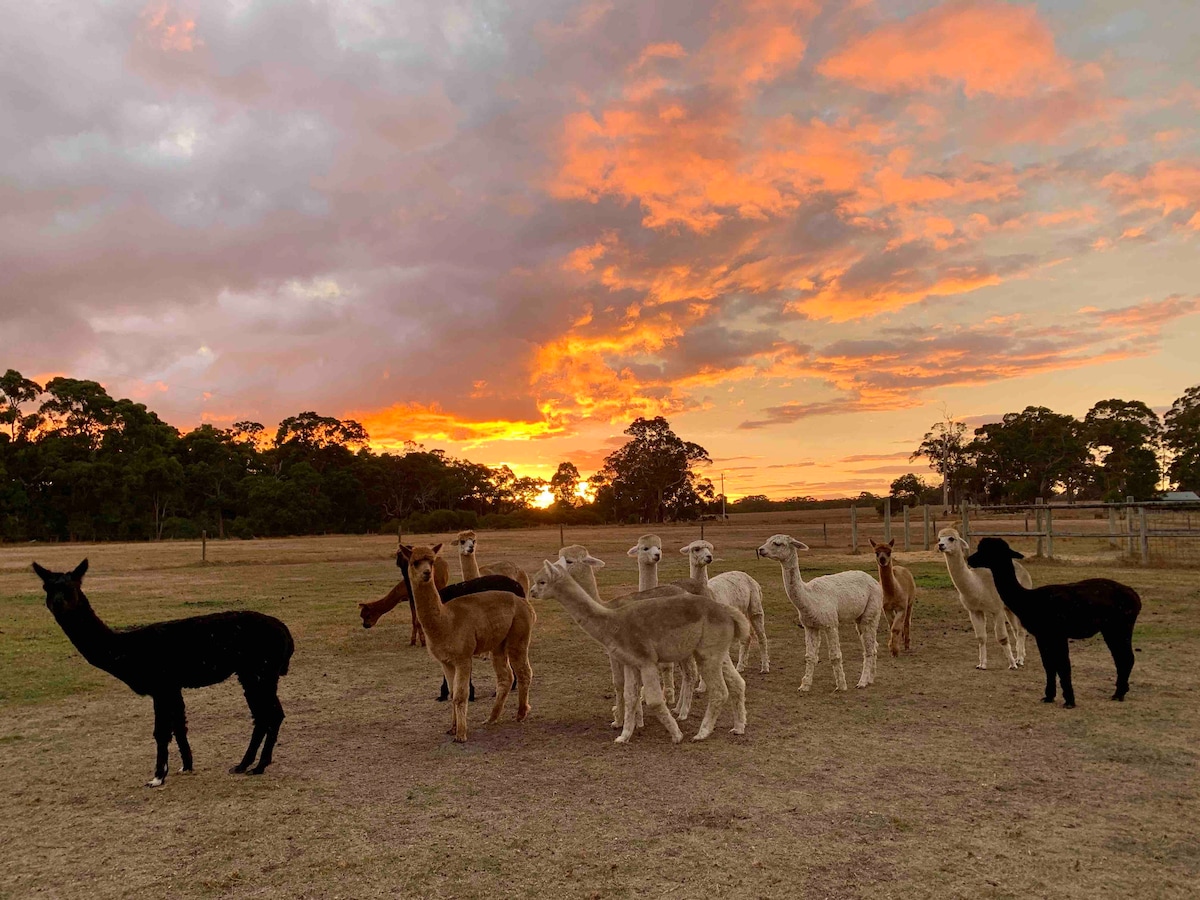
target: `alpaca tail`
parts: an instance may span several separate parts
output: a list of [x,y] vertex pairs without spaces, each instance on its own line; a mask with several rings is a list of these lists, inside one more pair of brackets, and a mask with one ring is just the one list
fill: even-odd
[[284,625],[283,632],[286,639],[285,644],[285,650],[280,671],[280,676],[288,675],[290,659],[294,652],[295,644],[289,629]]
[[764,611],[762,599],[762,589],[759,583],[753,578],[748,578],[750,587],[751,594],[748,609],[749,618],[753,618],[764,615]]
[[729,607],[730,612],[733,613],[735,632],[735,641],[738,646],[744,645],[749,641],[752,631],[749,619],[739,610]]

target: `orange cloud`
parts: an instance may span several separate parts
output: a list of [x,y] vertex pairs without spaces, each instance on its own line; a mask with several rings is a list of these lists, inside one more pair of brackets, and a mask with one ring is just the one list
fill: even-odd
[[444,410],[437,404],[399,403],[385,409],[353,412],[347,416],[360,422],[367,429],[372,447],[384,449],[401,447],[405,441],[449,441],[470,446],[496,441],[543,438],[564,433],[564,424],[548,418],[541,421],[498,420],[470,420]]
[[1126,210],[1158,209],[1165,218],[1177,212],[1191,213],[1186,226],[1194,230],[1200,230],[1200,163],[1188,160],[1166,160],[1154,163],[1141,178],[1122,173],[1113,173],[1102,180],[1100,184],[1127,201]]
[[875,92],[936,91],[949,84],[960,85],[968,97],[986,94],[1008,97],[1022,97],[1073,86],[1076,80],[1072,63],[1056,52],[1052,31],[1040,19],[1035,7],[993,2],[948,3],[901,21],[883,26],[857,39],[822,62],[817,70],[826,77],[846,81]]
[[196,22],[165,2],[153,1],[143,9],[139,16],[141,27],[139,38],[165,51],[188,53],[203,44],[195,35]]

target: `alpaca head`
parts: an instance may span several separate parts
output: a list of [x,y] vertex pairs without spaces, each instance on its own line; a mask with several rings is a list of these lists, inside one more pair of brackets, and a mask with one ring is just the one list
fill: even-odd
[[653,534],[647,534],[640,537],[635,545],[627,551],[627,555],[637,559],[639,566],[646,565],[657,565],[662,556],[662,542],[658,536]]
[[407,564],[407,578],[416,583],[428,583],[433,581],[435,561],[443,545],[440,543],[430,547],[417,546],[412,548],[401,546],[401,552],[404,556]]
[[543,599],[547,597],[556,585],[571,577],[568,568],[569,564],[566,558],[560,556],[556,561],[544,560],[543,566],[536,574],[531,584],[529,595],[531,599]]
[[885,543],[879,542],[869,539],[873,551],[879,567],[886,568],[892,564],[892,555],[895,542],[894,538]]
[[32,566],[36,574],[41,578],[46,594],[46,607],[55,613],[73,611],[83,605],[81,590],[82,580],[88,568],[88,561],[86,557],[74,570],[68,573],[56,573],[48,571],[35,562]]
[[714,559],[712,544],[704,540],[696,540],[681,548],[680,552],[688,557],[690,564],[700,568],[707,567]]
[[465,555],[471,555],[475,552],[477,540],[476,533],[472,530],[459,531],[457,539],[452,543],[458,547],[460,554]]
[[810,550],[807,545],[785,534],[775,534],[756,550],[756,557],[771,559],[784,564],[794,560],[798,550]]
[[979,541],[976,551],[967,558],[968,565],[975,568],[986,568],[995,572],[1013,569],[1013,560],[1024,559],[1023,554],[1011,548],[1003,538],[985,537]]
[[970,549],[967,541],[963,539],[956,529],[948,527],[940,530],[938,534],[937,548],[942,554],[963,553]]

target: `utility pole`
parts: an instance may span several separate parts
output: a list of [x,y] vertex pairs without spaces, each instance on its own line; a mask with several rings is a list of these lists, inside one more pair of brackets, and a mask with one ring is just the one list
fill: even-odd
[[722,515],[722,520],[727,519],[726,510],[726,501],[724,479],[724,474],[722,471],[721,476]]

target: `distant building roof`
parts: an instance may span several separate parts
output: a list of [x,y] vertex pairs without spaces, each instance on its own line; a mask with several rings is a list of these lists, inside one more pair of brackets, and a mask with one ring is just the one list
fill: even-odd
[[1160,495],[1159,499],[1166,501],[1200,501],[1200,495],[1193,491],[1173,491],[1167,492]]

